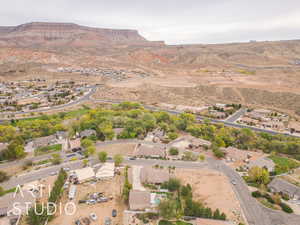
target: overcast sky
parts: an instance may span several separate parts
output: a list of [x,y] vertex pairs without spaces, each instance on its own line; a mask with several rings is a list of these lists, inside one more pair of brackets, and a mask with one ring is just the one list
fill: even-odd
[[165,40],[167,44],[198,43],[211,43],[234,42],[254,40],[269,40],[300,39],[300,0],[64,0],[63,0],[1,0],[0,15],[0,25],[18,25],[24,23],[37,21],[56,22],[72,22],[83,25],[107,28],[136,29],[145,37],[150,40]]

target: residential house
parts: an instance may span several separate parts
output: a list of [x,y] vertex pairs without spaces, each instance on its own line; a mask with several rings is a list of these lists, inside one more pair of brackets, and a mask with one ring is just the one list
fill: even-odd
[[155,142],[155,143],[159,142],[163,140],[165,136],[165,134],[164,130],[160,129],[156,129],[153,131],[148,133],[144,140],[147,141],[151,142]]
[[92,129],[87,129],[81,132],[80,133],[80,137],[82,138],[86,138],[92,136],[96,136],[96,131]]
[[36,104],[40,102],[40,99],[36,97],[30,97],[26,98],[18,99],[17,102],[18,105],[25,105],[32,104],[36,103]]
[[251,112],[258,114],[263,115],[261,116],[267,117],[270,113],[271,115],[272,111],[267,109],[255,109]]
[[268,128],[272,129],[283,130],[285,129],[284,123],[279,121],[266,121],[268,122],[263,122],[262,125],[264,128]]
[[181,150],[191,149],[195,149],[203,147],[208,148],[211,146],[211,142],[203,139],[197,138],[193,136],[189,135],[186,136],[178,138],[170,143],[169,144],[170,148],[171,147],[177,148]]
[[254,167],[258,167],[267,169],[269,172],[273,172],[275,169],[275,163],[271,159],[263,157],[253,161],[250,161],[247,167],[250,169]]
[[289,127],[291,133],[300,134],[300,122],[298,122],[292,121],[294,122],[290,122]]
[[78,169],[73,171],[73,172],[75,175],[79,183],[83,183],[91,180],[95,178],[95,173],[93,169],[94,168],[88,167],[80,169]]
[[290,199],[299,200],[300,200],[300,187],[299,187],[284,180],[279,178],[275,178],[268,184],[268,188],[270,189],[272,193],[279,193],[288,195]]
[[[18,215],[27,213],[27,209],[31,207],[27,208],[26,205],[31,205],[35,203],[36,199],[33,194],[29,191],[26,190],[26,191],[22,189],[22,192],[16,193],[9,193],[1,197],[0,198],[0,214],[3,216],[18,216]],[[18,204],[17,209],[13,206],[16,201]]]
[[96,178],[101,180],[106,179],[110,179],[114,177],[115,173],[115,164],[113,163],[109,163],[107,162],[103,164],[101,168],[97,171],[96,176]]
[[221,119],[225,119],[227,116],[225,112],[221,112],[214,110],[210,110],[209,113],[209,115],[213,116],[214,118]]
[[68,137],[68,132],[66,131],[57,131],[56,134],[55,133],[57,139],[60,140],[67,139]]
[[250,157],[251,159],[251,155],[242,150],[230,146],[230,147],[225,148],[221,148],[226,154],[226,159],[228,162],[231,161],[235,162],[236,161],[242,161],[246,162]]
[[148,191],[143,191],[131,190],[129,194],[129,209],[132,210],[137,210],[137,211],[141,210],[142,211],[150,208],[151,206],[151,193]]
[[56,135],[51,135],[49,136],[48,136],[36,138],[32,140],[33,144],[33,146],[32,146],[34,149],[47,146],[49,145],[53,145],[57,143]]
[[137,144],[133,153],[134,156],[137,157],[141,157],[160,158],[164,158],[166,157],[166,153],[165,148],[159,145],[140,144]]
[[150,167],[143,167],[140,172],[140,178],[142,183],[159,184],[161,184],[169,180],[170,178],[170,174],[167,170],[161,169],[157,169]]
[[69,149],[74,152],[82,150],[81,149],[81,142],[80,138],[76,138],[78,139],[69,140]]

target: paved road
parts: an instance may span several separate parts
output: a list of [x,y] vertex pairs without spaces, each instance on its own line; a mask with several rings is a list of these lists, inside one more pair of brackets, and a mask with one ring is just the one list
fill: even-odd
[[246,108],[242,108],[240,109],[226,119],[225,120],[225,121],[233,123],[237,120],[247,112],[247,109]]
[[[24,174],[12,177],[9,181],[1,183],[1,185],[4,189],[8,189],[34,181],[47,177],[53,172],[58,172],[62,168],[68,167],[72,170],[82,168],[83,164],[81,160],[73,162],[66,162],[60,165],[54,166],[49,167],[34,171],[29,172]],[[178,161],[156,160],[141,159],[133,160],[128,160],[124,160],[124,164],[133,165],[138,165],[149,166],[160,165],[165,167],[174,166],[177,168],[191,168],[195,169],[200,168],[207,166],[207,162],[188,162]],[[93,165],[99,164],[99,160],[95,157],[91,157],[90,160],[90,164]]]

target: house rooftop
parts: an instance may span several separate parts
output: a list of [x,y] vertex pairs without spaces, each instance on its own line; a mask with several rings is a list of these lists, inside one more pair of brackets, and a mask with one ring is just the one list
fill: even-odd
[[143,144],[139,144],[136,148],[133,154],[135,155],[133,156],[146,156],[150,157],[152,156],[165,157],[165,150],[162,146],[156,145]]
[[77,177],[79,182],[83,182],[87,180],[91,179],[95,177],[95,173],[93,169],[94,168],[88,167],[85,168],[74,170],[74,174],[75,173]]
[[150,167],[143,167],[140,174],[141,182],[144,183],[160,184],[164,182],[169,180],[170,179],[170,175],[168,171],[163,169],[157,169]]
[[265,168],[264,167],[268,169],[268,171],[273,171],[275,168],[275,164],[271,159],[264,157],[258,159],[257,160],[251,161],[250,160],[249,167],[250,168],[254,167],[256,166],[261,168]]
[[273,189],[276,192],[287,192],[292,195],[296,195],[300,196],[300,187],[299,187],[284,180],[279,178],[274,178],[268,185],[268,187]]
[[131,190],[129,194],[129,206],[130,210],[144,210],[147,208],[151,207],[151,196],[150,192],[146,191],[143,191]]

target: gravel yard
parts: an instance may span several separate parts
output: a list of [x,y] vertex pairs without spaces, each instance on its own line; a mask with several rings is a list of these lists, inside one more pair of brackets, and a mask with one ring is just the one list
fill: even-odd
[[241,215],[241,211],[239,203],[232,189],[231,185],[226,176],[220,173],[213,170],[205,169],[198,170],[186,169],[176,169],[175,174],[185,184],[189,183],[192,187],[195,200],[201,201],[207,206],[213,209],[219,209],[226,214],[228,219],[234,221],[242,221]]

